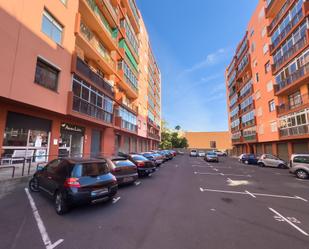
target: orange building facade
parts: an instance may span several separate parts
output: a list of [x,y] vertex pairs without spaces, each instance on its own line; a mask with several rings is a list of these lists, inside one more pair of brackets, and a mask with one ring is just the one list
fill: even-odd
[[229,123],[233,146],[235,154],[248,153],[270,153],[287,160],[292,153],[309,153],[309,99],[308,95],[309,83],[309,72],[307,64],[309,60],[308,23],[309,9],[308,1],[300,0],[260,0],[256,9],[249,22],[245,36],[238,46],[235,54],[226,71],[227,101],[229,117]]
[[0,84],[0,157],[10,155],[19,150],[31,152],[34,157],[74,156],[81,155],[87,156],[99,154],[110,155],[121,152],[138,152],[157,148],[160,141],[161,103],[161,74],[151,50],[149,38],[140,12],[134,0],[39,0],[30,4],[25,0],[14,0],[10,1],[0,0],[0,28],[2,35],[0,42],[1,52],[0,73],[2,77]]

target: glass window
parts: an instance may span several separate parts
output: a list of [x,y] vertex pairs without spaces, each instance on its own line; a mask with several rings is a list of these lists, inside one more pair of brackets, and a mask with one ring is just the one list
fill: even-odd
[[62,35],[63,29],[62,25],[58,23],[52,15],[45,10],[44,10],[43,14],[42,27],[42,32],[44,33],[57,43],[60,44],[61,44],[62,40]]
[[52,66],[46,62],[39,58],[37,60],[35,75],[35,83],[36,83],[47,88],[51,90],[56,91],[58,87],[58,82],[59,70]]
[[272,112],[276,110],[275,102],[276,101],[272,100],[270,101],[269,102],[269,111]]
[[296,156],[293,161],[293,162],[298,163],[300,163],[309,164],[309,156]]

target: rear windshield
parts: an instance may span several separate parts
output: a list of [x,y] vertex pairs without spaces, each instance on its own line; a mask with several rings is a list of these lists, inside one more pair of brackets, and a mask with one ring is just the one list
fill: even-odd
[[143,156],[138,155],[134,155],[132,156],[133,160],[140,161],[148,161],[146,160],[148,159]]
[[128,160],[112,160],[116,167],[124,167],[131,166],[135,166],[135,164]]
[[76,177],[89,176],[97,176],[105,174],[109,172],[106,162],[102,163],[98,162],[100,163],[92,163],[76,164],[73,169],[72,173],[72,177]]
[[192,150],[191,152],[196,152],[196,150]]
[[208,152],[207,155],[216,155],[216,153],[214,152]]
[[294,158],[294,162],[296,163],[300,163],[309,164],[309,156],[297,156]]

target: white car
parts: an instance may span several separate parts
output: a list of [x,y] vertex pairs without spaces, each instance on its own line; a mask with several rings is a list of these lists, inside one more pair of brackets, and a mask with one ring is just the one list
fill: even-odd
[[197,151],[198,150],[191,150],[190,155],[190,157],[197,157],[198,156]]
[[247,155],[245,154],[241,154],[238,158],[238,159],[241,163],[243,157]]
[[203,151],[198,151],[198,157],[205,157],[206,155],[207,154]]
[[227,156],[227,153],[226,152],[215,150],[217,151],[213,151],[218,155],[216,156]]

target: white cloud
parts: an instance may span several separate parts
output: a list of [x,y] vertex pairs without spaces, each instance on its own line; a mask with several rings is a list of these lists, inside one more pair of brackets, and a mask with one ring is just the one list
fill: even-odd
[[214,52],[207,55],[205,59],[197,63],[191,67],[186,69],[181,73],[183,74],[187,74],[210,66],[215,65],[219,63],[224,59],[225,59],[227,54],[229,53],[229,49],[224,48],[220,48],[220,49]]

